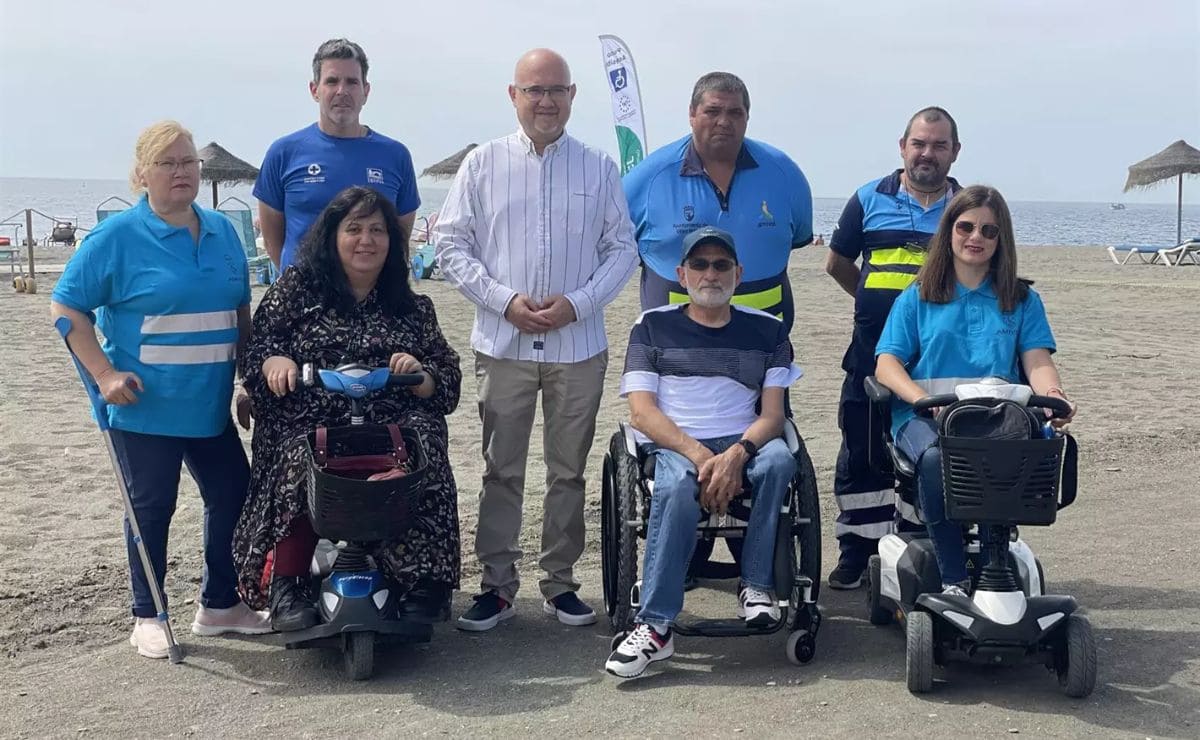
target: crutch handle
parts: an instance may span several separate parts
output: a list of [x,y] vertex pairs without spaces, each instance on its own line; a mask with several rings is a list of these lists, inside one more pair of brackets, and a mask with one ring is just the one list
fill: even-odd
[[102,432],[107,432],[109,428],[107,409],[108,404],[101,393],[98,385],[77,357],[68,340],[68,336],[73,327],[71,319],[66,316],[60,316],[54,322],[54,327],[63,339],[86,392],[97,422]]

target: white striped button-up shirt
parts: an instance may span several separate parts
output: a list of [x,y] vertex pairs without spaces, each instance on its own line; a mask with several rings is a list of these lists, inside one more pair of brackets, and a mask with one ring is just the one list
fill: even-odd
[[[637,248],[617,167],[608,155],[564,134],[538,155],[529,137],[521,131],[473,149],[461,165],[436,222],[434,233],[438,263],[444,277],[477,306],[470,344],[474,350],[493,358],[558,363],[581,362],[607,349],[603,307],[615,299],[637,265]],[[517,294],[525,294],[539,302],[555,295],[564,295],[574,308],[576,320],[559,329],[539,334],[523,333],[503,317],[506,309]]]

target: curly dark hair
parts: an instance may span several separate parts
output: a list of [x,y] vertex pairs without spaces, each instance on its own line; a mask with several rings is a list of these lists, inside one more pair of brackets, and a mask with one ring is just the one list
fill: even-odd
[[389,313],[399,316],[415,310],[414,294],[409,283],[408,235],[400,222],[395,206],[378,192],[369,188],[354,186],[341,191],[324,209],[304,236],[299,249],[296,264],[318,283],[320,290],[328,304],[342,310],[351,310],[356,302],[337,250],[337,236],[340,225],[348,217],[366,217],[378,213],[382,215],[389,236],[389,249],[376,284],[376,295]]

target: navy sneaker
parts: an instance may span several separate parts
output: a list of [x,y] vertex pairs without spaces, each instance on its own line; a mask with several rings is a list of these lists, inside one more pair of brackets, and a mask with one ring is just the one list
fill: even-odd
[[457,620],[457,626],[460,630],[480,632],[487,631],[495,627],[500,621],[508,619],[515,615],[515,609],[495,591],[489,591],[473,597],[475,604]]
[[545,614],[557,617],[558,621],[568,626],[582,626],[594,624],[597,618],[593,609],[579,599],[575,592],[569,591],[544,602],[543,609]]
[[634,678],[641,675],[651,663],[671,658],[674,652],[672,631],[668,630],[666,634],[660,634],[651,626],[639,623],[625,638],[610,655],[605,664],[605,671],[620,678]]

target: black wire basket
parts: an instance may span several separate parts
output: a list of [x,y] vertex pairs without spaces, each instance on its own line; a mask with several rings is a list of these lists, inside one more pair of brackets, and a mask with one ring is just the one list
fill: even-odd
[[[401,426],[400,431],[408,454],[405,476],[374,481],[332,472],[327,465],[317,462],[315,431],[306,435],[306,454],[309,473],[308,506],[313,527],[317,534],[327,539],[364,542],[393,539],[403,534],[410,526],[413,513],[424,490],[424,475],[427,462],[420,434],[414,429]],[[367,455],[385,455],[393,450],[393,443],[387,427],[382,425],[355,425],[327,428],[327,458]]]

